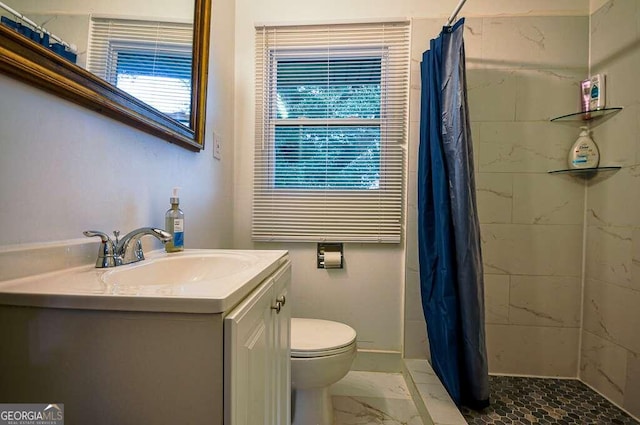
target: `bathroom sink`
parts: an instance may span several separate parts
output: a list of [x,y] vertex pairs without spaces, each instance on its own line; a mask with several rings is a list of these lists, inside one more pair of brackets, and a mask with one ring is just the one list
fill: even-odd
[[278,250],[242,250],[191,249],[178,253],[151,252],[144,261],[108,269],[96,269],[93,265],[12,280],[0,282],[0,304],[40,307],[101,310],[178,312],[195,313],[220,313],[228,311],[281,265],[288,261],[287,252]]
[[103,274],[101,278],[104,283],[121,287],[134,286],[178,286],[196,282],[210,281],[233,275],[249,268],[259,259],[255,255],[244,253],[230,253],[203,254],[182,254],[143,261],[134,265],[114,269]]

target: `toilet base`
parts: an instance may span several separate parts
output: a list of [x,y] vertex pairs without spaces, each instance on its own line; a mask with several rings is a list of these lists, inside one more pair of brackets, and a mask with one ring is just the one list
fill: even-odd
[[292,394],[292,425],[333,425],[333,408],[331,398],[329,391],[329,387],[322,387],[320,388],[293,389]]

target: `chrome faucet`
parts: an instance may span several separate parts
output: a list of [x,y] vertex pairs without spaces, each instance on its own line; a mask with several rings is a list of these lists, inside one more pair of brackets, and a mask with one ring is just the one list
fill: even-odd
[[144,227],[131,231],[119,240],[119,231],[114,231],[115,243],[105,232],[95,231],[84,231],[83,234],[88,237],[101,237],[101,243],[99,249],[98,257],[96,261],[96,268],[105,268],[128,264],[144,260],[144,255],[142,247],[141,238],[146,235],[152,235],[164,243],[169,242],[172,238],[171,234],[161,229],[149,227]]

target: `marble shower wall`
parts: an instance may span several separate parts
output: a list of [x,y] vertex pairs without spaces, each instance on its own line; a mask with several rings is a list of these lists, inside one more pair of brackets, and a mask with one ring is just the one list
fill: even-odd
[[[584,182],[569,177],[548,175],[547,171],[566,167],[566,155],[577,134],[575,127],[550,123],[549,118],[575,111],[578,106],[579,81],[587,76],[589,17],[548,17],[467,18],[465,26],[469,104],[473,135],[478,207],[481,225],[485,280],[487,338],[490,372],[551,376],[577,376],[580,326],[582,239],[584,208]],[[420,86],[419,65],[422,53],[441,29],[442,20],[413,20],[410,124],[405,325],[405,358],[428,358],[428,344],[420,302],[417,253],[416,208],[416,177],[419,136]]]
[[602,165],[619,165],[623,167],[619,172],[601,178],[589,184],[587,194],[587,225],[583,340],[581,353],[580,376],[582,380],[634,415],[640,418],[640,136],[640,86],[638,80],[640,65],[640,2],[632,0],[617,0],[608,2],[592,15],[590,28],[591,40],[591,74],[603,72],[606,76],[606,98],[608,106],[623,106],[624,110],[594,129],[593,136],[600,148]]

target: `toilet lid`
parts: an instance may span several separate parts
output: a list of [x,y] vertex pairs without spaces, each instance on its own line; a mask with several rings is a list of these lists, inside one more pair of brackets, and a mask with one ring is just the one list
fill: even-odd
[[291,318],[291,353],[293,357],[306,357],[327,355],[327,353],[333,354],[337,354],[346,350],[350,349],[350,345],[354,343],[356,338],[356,333],[354,329],[345,324],[331,321],[315,319]]

